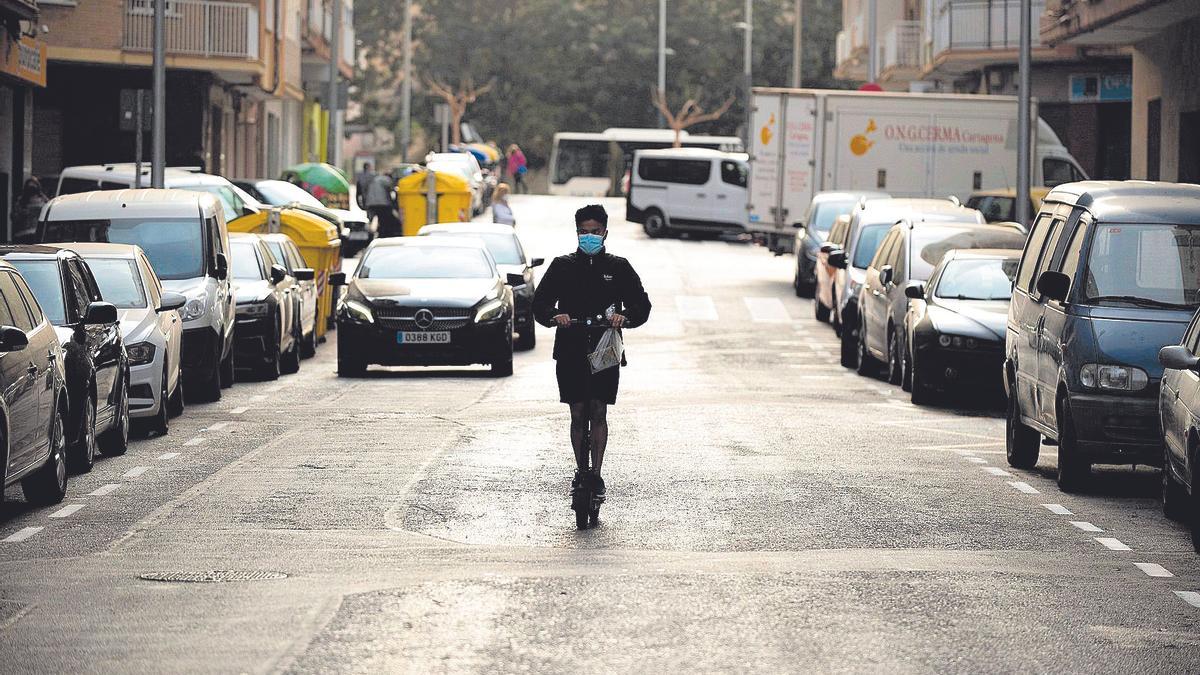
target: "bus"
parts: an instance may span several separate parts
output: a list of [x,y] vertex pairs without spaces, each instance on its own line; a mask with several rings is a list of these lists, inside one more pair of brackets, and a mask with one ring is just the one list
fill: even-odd
[[[590,196],[621,196],[623,184],[635,150],[673,147],[675,132],[669,129],[611,128],[599,133],[575,132],[559,132],[554,135],[550,166],[549,192],[555,195]],[[731,152],[743,152],[743,144],[740,138],[733,136],[692,135],[682,130],[680,137],[682,146],[707,148]]]

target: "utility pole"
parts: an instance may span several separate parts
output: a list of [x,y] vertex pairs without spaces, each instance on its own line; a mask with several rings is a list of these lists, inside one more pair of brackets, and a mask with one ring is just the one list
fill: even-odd
[[151,186],[157,188],[164,188],[165,150],[165,30],[165,8],[166,0],[154,0],[152,80],[152,151]]
[[334,166],[338,165],[337,150],[338,139],[337,128],[337,118],[339,107],[339,87],[340,73],[338,68],[340,45],[341,21],[342,13],[344,8],[341,0],[332,0],[333,8],[333,21],[330,40],[330,48],[328,106],[329,112],[326,145],[326,161]]
[[412,0],[405,0],[404,7],[404,42],[403,65],[402,98],[401,147],[401,162],[407,162],[407,154],[411,141],[411,109],[412,87]]
[[744,71],[743,75],[744,83],[745,109],[744,132],[744,147],[748,152],[751,147],[751,122],[753,97],[752,92],[752,58],[753,54],[752,47],[753,19],[752,14],[753,0],[745,0],[745,23],[744,48]]
[[878,0],[869,0],[868,5],[867,28],[868,57],[869,61],[868,68],[868,81],[871,83],[876,83],[878,76],[878,57],[877,34],[877,4]]
[[795,0],[795,16],[793,38],[792,88],[800,88],[802,85],[802,56],[803,41],[802,37],[803,29],[802,13],[803,9],[803,0]]
[[1028,225],[1031,216],[1029,212],[1031,148],[1031,104],[1030,87],[1032,18],[1031,13],[1031,0],[1020,0],[1019,39],[1019,62],[1018,69],[1019,81],[1018,104],[1018,156],[1016,202],[1016,218],[1018,222]]
[[[666,81],[666,0],[659,0],[658,5],[659,18],[658,23],[658,46],[657,61],[658,65],[657,78],[657,90],[665,95]],[[659,128],[665,128],[665,119],[660,111],[658,118],[658,124]]]

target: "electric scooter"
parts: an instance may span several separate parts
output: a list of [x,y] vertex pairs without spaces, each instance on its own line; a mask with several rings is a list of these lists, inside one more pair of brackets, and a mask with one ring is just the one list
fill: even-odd
[[[600,508],[606,497],[596,492],[593,476],[589,470],[585,470],[580,477],[580,484],[571,488],[571,509],[575,511],[577,529],[582,530],[597,526]],[[607,327],[607,321],[600,315],[583,319],[571,319],[571,326],[591,329]],[[590,420],[583,430],[582,451],[590,463],[591,454]]]

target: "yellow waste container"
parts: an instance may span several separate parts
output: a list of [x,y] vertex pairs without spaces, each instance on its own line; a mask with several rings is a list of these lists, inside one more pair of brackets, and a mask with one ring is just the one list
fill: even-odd
[[[464,177],[452,173],[421,170],[399,179],[397,186],[397,198],[403,218],[403,235],[414,236],[423,225],[434,223],[465,222],[470,220],[472,200],[469,184]],[[432,205],[429,198],[433,194]]]
[[296,208],[277,207],[235,219],[228,224],[229,232],[270,233],[285,233],[295,242],[306,262],[314,270],[318,293],[318,308],[317,334],[320,338],[326,334],[334,309],[334,287],[328,283],[330,274],[341,270],[340,237],[336,227],[319,216]]

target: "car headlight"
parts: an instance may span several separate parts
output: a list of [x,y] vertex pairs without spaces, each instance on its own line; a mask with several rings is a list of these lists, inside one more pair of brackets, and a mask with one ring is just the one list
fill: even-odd
[[125,345],[130,365],[133,366],[145,365],[153,361],[156,349],[154,345],[148,342],[141,342],[129,345]]
[[202,296],[189,299],[182,309],[181,314],[182,321],[189,321],[199,318],[204,315],[206,308],[206,299]]
[[370,307],[363,303],[353,300],[346,300],[343,305],[344,312],[351,318],[355,320],[369,323],[373,323],[374,318]]
[[1079,373],[1079,378],[1082,385],[1089,388],[1122,391],[1138,391],[1144,389],[1149,381],[1147,373],[1139,368],[1126,366],[1088,363],[1081,366]]
[[946,348],[969,349],[974,349],[980,346],[980,342],[975,338],[946,334],[940,334],[938,337],[938,344],[942,347]]
[[480,306],[475,315],[475,323],[491,320],[497,318],[503,314],[504,308],[504,304],[500,299],[495,299],[487,302]]
[[237,305],[236,312],[238,316],[249,317],[259,317],[268,315],[270,308],[268,303],[259,301],[259,302],[246,303]]

